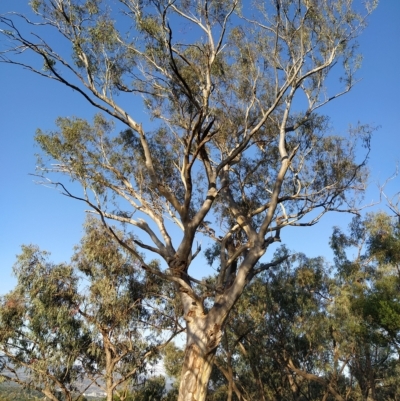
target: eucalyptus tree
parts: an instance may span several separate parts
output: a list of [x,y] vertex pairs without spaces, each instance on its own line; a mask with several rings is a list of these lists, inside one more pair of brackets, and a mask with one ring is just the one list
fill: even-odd
[[52,401],[58,401],[60,391],[67,401],[76,400],[82,390],[77,385],[88,371],[84,368],[91,365],[91,357],[87,352],[92,340],[81,321],[72,312],[78,302],[77,284],[78,279],[72,268],[66,264],[53,265],[47,261],[48,254],[33,246],[24,246],[14,268],[19,283],[15,289],[1,298],[0,313],[0,347],[1,357],[0,373],[2,381],[6,380],[40,392]]
[[[106,222],[111,219],[127,224],[141,236],[133,241],[136,245],[159,256],[165,263],[165,269],[158,270],[142,261],[143,268],[158,277],[173,282],[181,300],[187,333],[186,353],[182,370],[179,400],[204,400],[214,358],[228,314],[251,279],[271,265],[259,262],[273,242],[280,240],[280,231],[286,227],[314,225],[328,211],[355,211],[354,198],[365,187],[365,160],[356,158],[357,140],[369,148],[370,129],[366,125],[353,128],[349,137],[329,134],[329,119],[318,113],[326,104],[351,90],[356,81],[354,74],[359,65],[355,42],[376,2],[361,4],[348,0],[299,0],[259,1],[253,6],[234,0],[154,0],[150,1],[130,0],[32,0],[33,15],[6,14],[1,17],[1,32],[9,42],[1,54],[1,61],[25,67],[35,73],[67,85],[104,115],[97,115],[92,124],[78,118],[61,118],[57,120],[58,130],[50,133],[38,131],[37,140],[46,155],[57,162],[44,170],[64,174],[83,185],[84,195],[74,194],[63,186],[64,194],[84,201]],[[201,289],[195,289],[198,280],[191,274],[190,267],[200,248],[195,242],[204,236],[210,238],[219,250],[220,269],[213,285],[201,282]],[[124,126],[119,136],[113,134],[113,124],[106,116]],[[332,71],[338,82],[329,89],[325,82]],[[136,254],[131,245],[115,234],[122,246]],[[37,56],[38,63],[24,58],[29,53]],[[178,236],[168,220],[175,223],[182,232]],[[143,100],[144,109],[133,99]],[[62,39],[62,46],[57,42],[55,33]],[[204,307],[206,298],[212,307]]]
[[[236,397],[230,399],[257,400],[286,399],[301,400],[344,400],[348,389],[342,384],[345,380],[343,373],[348,364],[339,352],[341,343],[336,343],[330,332],[336,318],[329,313],[329,306],[332,301],[330,291],[334,284],[328,264],[321,258],[308,258],[302,254],[293,255],[278,267],[260,276],[249,285],[229,316],[221,349],[216,356],[216,365],[224,372],[230,372],[225,375]],[[287,249],[282,248],[276,256],[287,253]]]
[[[82,275],[87,286],[75,311],[84,322],[92,337],[92,341],[87,351],[94,358],[96,371],[87,374],[107,394],[106,401],[112,401],[115,393],[122,401],[126,390],[134,383],[141,382],[148,372],[150,366],[159,360],[161,350],[181,329],[179,323],[169,305],[167,286],[162,282],[154,292],[154,280],[150,280],[140,266],[139,260],[119,245],[98,219],[88,218],[85,225],[85,234],[80,244],[75,250],[71,263]],[[131,237],[126,236],[124,241],[134,248]],[[157,270],[157,265],[153,263],[153,268]]]
[[[399,370],[400,306],[398,291],[400,282],[398,249],[400,245],[398,218],[380,212],[367,215],[365,219],[353,218],[348,234],[342,232],[339,228],[335,228],[331,241],[335,253],[338,272],[338,289],[332,311],[340,318],[334,328],[336,334],[346,338],[349,364],[349,373],[354,379],[360,399],[365,400],[397,399],[400,395],[396,379]],[[349,249],[356,250],[356,256],[352,258],[348,257]]]
[[112,401],[114,393],[123,401],[125,392],[133,383],[141,383],[151,363],[159,359],[161,349],[179,329],[177,320],[168,315],[168,307],[164,307],[167,291],[163,292],[164,298],[160,299],[160,287],[156,295],[153,290],[154,283],[149,281],[135,257],[119,246],[109,232],[95,218],[89,218],[85,225],[85,234],[72,259],[72,264],[54,264],[48,261],[48,254],[33,246],[24,246],[14,269],[18,282],[16,289],[2,298],[0,308],[0,351],[4,360],[0,373],[2,378],[42,392],[48,399],[56,401],[61,391],[67,401],[77,400],[81,393],[91,386],[96,386],[105,392],[107,401]]
[[[335,227],[331,242],[335,255],[335,266],[330,267],[320,258],[308,258],[302,254],[293,255],[277,267],[261,275],[248,286],[227,319],[224,336],[214,362],[226,377],[227,399],[252,400],[284,399],[319,400],[395,400],[399,397],[398,374],[399,370],[400,308],[398,293],[400,281],[399,258],[400,234],[398,216],[392,217],[383,212],[368,215],[363,219],[355,217],[346,233]],[[211,263],[215,254],[211,250],[206,253]],[[287,251],[283,247],[275,257]]]

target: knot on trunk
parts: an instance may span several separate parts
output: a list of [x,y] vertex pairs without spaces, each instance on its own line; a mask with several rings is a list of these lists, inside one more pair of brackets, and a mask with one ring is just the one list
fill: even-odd
[[214,324],[212,328],[208,329],[206,334],[207,336],[207,347],[209,352],[216,348],[219,344],[222,337],[222,335],[221,326],[217,324]]
[[170,261],[169,266],[171,273],[175,275],[180,276],[180,273],[186,273],[187,269],[187,260],[182,260],[179,256],[175,255],[175,257]]
[[184,319],[188,322],[194,321],[193,320],[195,316],[196,318],[196,311],[194,310],[190,310],[184,317]]
[[188,311],[184,317],[184,318],[187,322],[191,322],[197,317],[203,319],[206,317],[205,313],[204,313],[202,308],[199,308],[198,304],[195,302],[193,302],[192,305],[191,309]]

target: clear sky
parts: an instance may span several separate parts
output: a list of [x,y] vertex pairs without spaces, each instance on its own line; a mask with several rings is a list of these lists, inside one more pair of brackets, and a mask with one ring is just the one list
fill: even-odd
[[[60,195],[54,190],[35,184],[35,179],[28,174],[35,172],[35,153],[39,150],[34,146],[33,136],[37,128],[48,130],[54,128],[54,120],[59,116],[76,116],[90,119],[96,111],[92,108],[76,93],[58,83],[42,78],[20,68],[0,63],[0,112],[1,120],[0,192],[0,294],[10,291],[15,283],[11,273],[13,264],[22,244],[35,244],[51,252],[55,262],[69,261],[74,245],[78,243],[82,234],[81,226],[85,216],[85,205]],[[400,0],[382,0],[370,19],[369,26],[359,39],[360,51],[364,56],[363,65],[357,76],[362,79],[350,93],[325,108],[324,113],[330,115],[334,127],[340,132],[344,132],[350,123],[355,124],[359,121],[381,126],[372,140],[372,152],[369,165],[371,170],[370,187],[364,203],[379,200],[378,183],[382,183],[395,172],[400,150],[400,75],[399,71],[400,55]],[[311,228],[300,228],[282,232],[282,240],[292,249],[303,252],[310,256],[323,255],[330,259],[331,255],[328,245],[328,240],[334,225],[346,226],[351,217],[340,214],[327,215],[318,225]],[[10,11],[24,11],[28,8],[26,0],[0,0],[0,14]],[[387,189],[390,194],[399,190],[400,177],[392,181]],[[203,268],[199,265],[198,275]],[[383,204],[377,207],[385,209]]]

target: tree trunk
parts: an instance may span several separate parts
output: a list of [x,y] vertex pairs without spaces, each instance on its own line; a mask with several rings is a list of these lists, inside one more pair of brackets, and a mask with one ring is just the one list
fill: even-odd
[[[216,350],[221,340],[222,334],[222,328],[230,311],[240,296],[249,279],[249,272],[265,252],[265,248],[253,246],[244,259],[233,282],[223,293],[215,297],[214,305],[206,315],[203,301],[190,288],[190,284],[184,287],[179,288],[184,312],[184,317],[187,323],[186,330],[187,340],[180,382],[178,401],[205,401],[207,393],[207,388],[213,365]],[[181,265],[186,266],[182,259],[177,259],[179,263],[169,264],[171,271],[179,271]]]
[[247,360],[249,364],[256,382],[259,400],[262,401],[266,401],[264,391],[264,387],[257,367],[252,359],[249,355],[246,349],[243,344],[239,341],[238,344],[241,351]]
[[205,316],[195,316],[191,317],[189,312],[186,318],[187,322],[187,342],[185,352],[185,356],[182,369],[178,401],[203,401],[206,399],[208,384],[212,369],[215,356],[216,349],[221,339],[221,325],[214,321],[212,322]]
[[286,374],[289,383],[292,394],[292,397],[294,401],[297,401],[299,398],[299,388],[290,371]]
[[366,356],[367,378],[367,382],[366,401],[375,401],[376,399],[375,382],[375,378],[374,369],[372,364],[371,351],[368,344],[367,346],[366,344],[365,350]]
[[106,389],[106,401],[113,401],[113,371],[112,356],[111,351],[108,346],[109,346],[108,340],[103,337],[104,345],[105,343],[106,364],[106,375],[105,379]]

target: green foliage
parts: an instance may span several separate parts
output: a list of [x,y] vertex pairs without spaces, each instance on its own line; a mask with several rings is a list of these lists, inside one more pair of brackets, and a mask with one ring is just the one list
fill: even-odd
[[114,395],[113,400],[114,401],[169,401],[171,398],[165,397],[166,393],[165,386],[165,378],[162,376],[155,376],[144,380],[144,382],[131,391],[126,393],[122,396]]
[[[279,269],[266,274],[252,283],[241,299],[234,314],[231,315],[227,332],[230,338],[229,342],[222,344],[232,355],[232,366],[243,391],[250,392],[255,397],[284,397],[289,398],[300,392],[307,392],[313,400],[323,396],[324,389],[311,381],[304,381],[301,376],[295,375],[291,378],[298,388],[293,395],[293,388],[288,381],[288,365],[291,360],[297,367],[308,372],[325,371],[328,367],[328,361],[332,357],[329,334],[329,321],[326,315],[328,292],[330,283],[328,267],[322,258],[309,259],[305,255],[299,254],[287,260]],[[221,353],[223,365],[228,362]],[[235,345],[239,340],[240,346]]]
[[179,381],[181,371],[181,367],[183,362],[184,356],[184,351],[176,346],[175,344],[171,342],[164,348],[163,353],[163,362],[165,370],[168,376],[175,379]]
[[[83,365],[87,359],[86,351],[91,341],[90,335],[80,320],[76,318],[74,312],[81,299],[77,290],[78,278],[71,267],[63,264],[55,265],[48,261],[48,254],[33,246],[24,246],[15,266],[14,271],[18,281],[17,289],[2,297],[0,311],[0,345],[2,354],[11,362],[14,368],[25,370],[30,380],[40,383],[32,388],[54,392],[59,383],[63,383],[65,392],[69,393],[75,391],[75,383],[82,378],[84,371]],[[7,362],[1,367],[5,378],[14,378],[14,374]]]
[[[59,387],[68,401],[78,390],[78,382],[89,377],[104,381],[104,375],[112,375],[109,391],[114,391],[115,387],[129,381],[134,383],[145,369],[147,363],[156,361],[159,357],[157,348],[162,344],[163,329],[173,330],[168,310],[155,302],[159,294],[154,295],[147,277],[134,257],[119,246],[99,220],[88,218],[85,224],[85,234],[72,259],[72,265],[49,263],[49,254],[33,246],[23,246],[13,270],[19,282],[15,290],[2,297],[0,308],[0,349],[3,362],[0,367],[1,377],[35,389],[43,393],[56,394]],[[22,371],[25,377],[22,381],[19,377]],[[114,229],[118,236],[124,235]],[[133,240],[126,238],[128,244]],[[153,332],[146,332],[151,327]]]
[[[216,365],[223,375],[216,376],[210,387],[226,394],[230,376],[235,378],[236,388],[233,395],[240,398],[240,394],[248,399],[289,399],[301,395],[308,400],[337,399],[333,392],[352,400],[363,400],[369,398],[379,401],[396,400],[400,394],[396,379],[400,368],[398,355],[400,330],[399,299],[398,295],[399,281],[397,263],[389,263],[384,250],[386,245],[389,256],[397,243],[397,220],[381,213],[368,215],[363,221],[356,217],[350,225],[348,234],[335,228],[331,241],[335,252],[337,265],[333,271],[322,258],[311,259],[301,254],[295,255],[251,283],[230,315],[221,349],[217,354]],[[357,260],[348,260],[346,250],[360,247]],[[277,256],[288,251],[282,248]]]
[[0,401],[37,401],[43,398],[41,393],[34,390],[29,389],[25,389],[20,386],[16,385],[11,385],[8,383],[2,383],[0,386]]
[[[399,300],[397,295],[399,283],[397,249],[400,243],[398,232],[398,221],[381,212],[376,214],[369,214],[363,222],[357,218],[351,224],[350,238],[336,229],[331,242],[335,244],[335,252],[339,269],[344,272],[345,284],[354,286],[357,297],[353,300],[354,308],[361,314],[368,326],[376,328],[380,327],[390,331],[395,341],[398,326]],[[351,246],[358,248],[358,258],[350,263],[347,259],[346,250]],[[351,270],[343,270],[342,266],[353,265]],[[358,228],[355,236],[354,226]],[[343,240],[338,241],[339,236]]]
[[146,380],[145,385],[138,391],[133,394],[133,401],[155,401],[162,400],[165,389],[165,378],[161,376],[152,378]]

